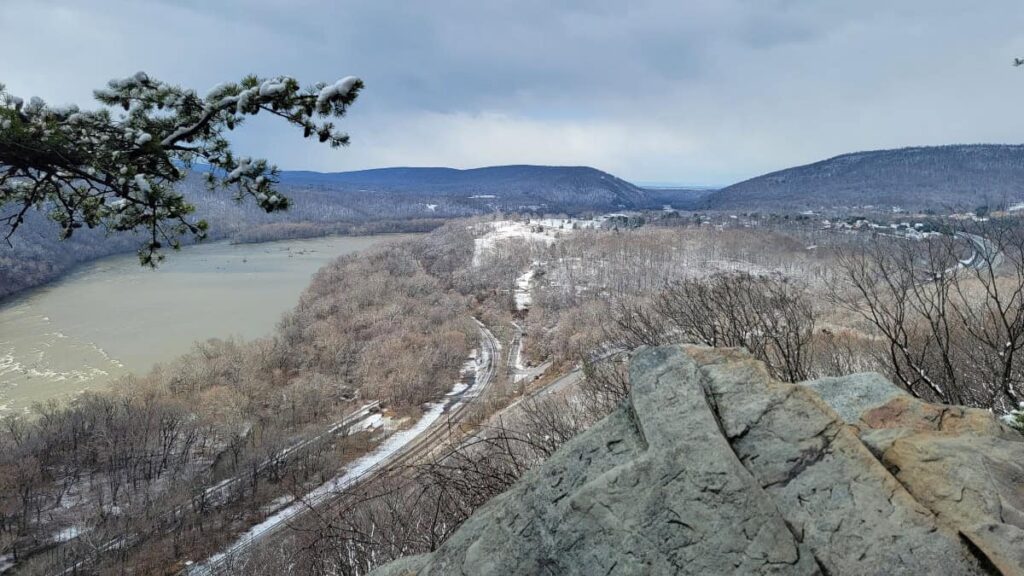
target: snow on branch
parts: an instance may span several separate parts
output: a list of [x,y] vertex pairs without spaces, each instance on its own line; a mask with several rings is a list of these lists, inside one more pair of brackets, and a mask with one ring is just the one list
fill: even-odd
[[177,248],[183,235],[205,236],[206,223],[190,218],[194,209],[173,188],[196,162],[207,167],[207,180],[211,188],[231,187],[237,199],[252,198],[267,213],[288,208],[289,200],[275,190],[279,170],[264,159],[235,158],[226,135],[250,116],[268,113],[302,129],[303,137],[313,137],[334,147],[348,145],[348,135],[335,129],[331,119],[344,117],[364,83],[351,75],[331,84],[320,83],[304,88],[291,76],[264,78],[253,76],[215,86],[204,95],[154,79],[142,71],[125,78],[111,80],[93,95],[105,107],[87,112],[75,106],[51,107],[37,97],[26,100],[7,93],[0,84],[0,220],[8,226],[7,238],[15,232],[29,209],[41,209],[61,225],[63,237],[70,236],[76,228],[102,226],[112,231],[147,230],[148,242],[139,250],[142,263],[155,265],[165,244]]

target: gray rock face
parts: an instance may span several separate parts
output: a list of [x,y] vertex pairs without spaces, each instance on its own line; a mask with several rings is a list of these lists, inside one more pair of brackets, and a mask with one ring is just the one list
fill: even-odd
[[[913,498],[860,441],[854,431],[809,387],[771,381],[761,364],[743,355],[730,356],[714,351],[703,368],[705,386],[715,401],[725,434],[737,455],[778,505],[784,517],[829,574],[979,574],[977,562],[961,544],[955,532],[941,528],[932,513]],[[840,405],[847,409],[861,401],[844,394]]]
[[882,376],[876,373],[865,373],[839,377],[824,378],[803,383],[803,385],[813,390],[841,417],[847,422],[855,423],[863,412],[882,405],[895,398],[906,394],[902,390]]
[[[1010,493],[979,499],[985,505],[963,527],[955,505],[949,505],[941,490],[909,474],[906,487],[859,438],[869,428],[860,415],[871,412],[870,422],[888,422],[872,412],[902,398],[904,394],[874,375],[857,376],[868,381],[865,392],[846,390],[842,382],[819,381],[800,386],[773,381],[761,365],[741,351],[664,347],[641,350],[631,363],[631,400],[591,429],[570,442],[499,497],[479,509],[448,541],[432,554],[406,558],[376,570],[375,575],[680,574],[985,574],[994,567],[1008,574],[1021,565],[1019,550],[1007,547],[1024,541],[1016,524],[997,517],[1000,501],[1012,517],[1020,511],[1019,485],[1012,482],[1019,468],[1008,467],[1001,480],[989,480],[984,489]],[[1014,440],[988,435],[989,448],[1001,463],[1016,453]],[[964,446],[942,445],[921,458],[965,450]],[[957,482],[975,482],[961,473]],[[888,450],[901,447],[902,435]]]
[[954,529],[980,551],[999,573],[1024,576],[1024,437],[1002,425],[985,410],[929,404],[911,397],[877,375],[862,374],[809,382],[804,385],[819,392],[859,434],[860,439],[918,502],[935,514],[939,522]]

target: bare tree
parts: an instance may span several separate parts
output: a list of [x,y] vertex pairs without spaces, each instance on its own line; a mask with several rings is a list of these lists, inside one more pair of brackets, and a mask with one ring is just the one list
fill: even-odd
[[815,317],[813,305],[802,293],[803,288],[794,281],[775,275],[756,275],[744,273],[715,274],[709,278],[679,280],[669,284],[649,303],[623,303],[619,305],[616,321],[618,331],[628,345],[657,345],[675,342],[688,342],[717,347],[743,347],[764,362],[775,377],[792,382],[805,380],[809,374]]
[[952,233],[919,240],[879,238],[867,244],[841,251],[837,260],[842,279],[832,287],[831,301],[866,320],[887,345],[886,364],[893,378],[915,396],[942,402],[995,408],[1003,413],[1018,406],[1024,392],[1024,360],[1020,351],[1024,346],[1024,233],[1015,220],[964,226]]

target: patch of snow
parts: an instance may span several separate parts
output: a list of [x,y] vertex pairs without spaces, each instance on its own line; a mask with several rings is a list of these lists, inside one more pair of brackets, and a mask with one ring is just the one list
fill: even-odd
[[251,528],[223,552],[211,557],[199,567],[199,574],[208,571],[208,567],[218,565],[223,559],[243,550],[263,534],[279,525],[287,522],[301,513],[323,502],[331,496],[351,486],[381,463],[395,454],[423,432],[441,416],[445,407],[444,403],[428,404],[428,409],[413,427],[395,433],[370,453],[350,463],[345,472],[314,489],[298,501],[284,508]]
[[474,240],[474,247],[473,266],[481,265],[483,254],[493,249],[496,243],[502,240],[520,238],[525,240],[542,242],[546,244],[554,243],[555,237],[547,230],[538,230],[538,226],[518,221],[499,221],[484,225],[489,227],[487,232]]
[[516,279],[514,293],[514,300],[516,311],[522,311],[528,309],[532,303],[531,286],[532,280],[535,274],[535,269],[532,267]]
[[452,396],[457,395],[463,392],[469,388],[469,384],[461,381],[456,383],[450,391],[445,396]]
[[566,234],[578,229],[598,229],[608,218],[618,216],[627,217],[613,214],[598,217],[593,219],[557,218],[548,218],[532,220],[528,222],[505,220],[475,225],[472,229],[477,232],[484,232],[475,239],[473,265],[478,267],[482,262],[483,256],[487,251],[491,250],[498,241],[515,238],[520,238],[524,240],[542,242],[546,244],[554,243],[559,235]]
[[145,193],[151,192],[151,186],[148,180],[141,174],[136,174],[134,180],[139,190]]
[[76,538],[80,535],[81,529],[75,526],[71,526],[54,534],[53,541],[59,543],[67,542]]
[[372,430],[380,428],[385,425],[385,419],[383,415],[379,413],[376,413],[371,415],[364,420],[354,425],[349,429],[349,433],[353,433]]
[[521,381],[527,378],[527,367],[523,361],[522,354],[522,345],[517,346],[513,366],[515,373],[513,380],[515,382]]
[[471,385],[471,383],[475,383],[478,372],[478,367],[477,363],[478,353],[477,348],[471,351],[467,360],[460,371],[461,379],[454,384],[452,389],[445,396],[454,396],[464,393]]
[[204,99],[209,101],[218,99],[223,96],[225,91],[232,85],[226,82],[221,82],[223,83],[219,83],[210,89],[206,94]]
[[228,174],[227,179],[228,182],[233,182],[238,180],[250,168],[251,160],[249,157],[243,157],[239,159],[237,167]]
[[232,98],[225,98],[223,102],[230,103],[233,99],[236,103],[236,113],[242,113],[248,106],[251,99],[258,94],[258,88],[250,88],[241,92],[238,96],[236,100]]
[[259,88],[259,97],[272,97],[282,93],[287,89],[286,78],[282,77],[279,78],[269,79],[262,82]]
[[320,90],[317,99],[316,104],[317,110],[325,110],[329,104],[336,99],[341,99],[347,96],[359,79],[353,76],[349,76],[338,80],[334,85],[329,85]]

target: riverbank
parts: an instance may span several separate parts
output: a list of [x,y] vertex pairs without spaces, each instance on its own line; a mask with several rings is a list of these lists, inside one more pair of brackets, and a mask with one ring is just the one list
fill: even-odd
[[338,256],[358,251],[382,242],[410,237],[406,235],[382,235],[374,236],[340,236],[250,244],[234,244],[222,241],[186,247],[172,255],[156,271],[141,267],[133,254],[111,256],[83,265],[56,282],[26,291],[0,304],[0,414],[24,411],[34,402],[65,398],[85,390],[102,388],[132,372],[140,373],[189,351],[197,340],[234,337],[253,338],[271,333],[281,314],[292,308],[316,271]]
[[[56,241],[57,230],[46,228],[41,236],[38,229],[13,236],[11,246],[0,245],[0,308],[23,293],[52,284],[100,260],[117,256],[135,255],[138,247],[145,240],[142,236],[123,235],[105,236],[98,230],[85,230],[64,241]],[[197,243],[184,239],[184,247],[203,246],[220,242],[247,244],[341,236],[367,236],[427,233],[441,226],[450,219],[442,218],[421,218],[417,219],[386,219],[361,222],[334,222],[284,221],[243,226],[218,226],[211,230],[207,240]],[[169,249],[166,253],[168,259],[172,259],[177,252]]]

